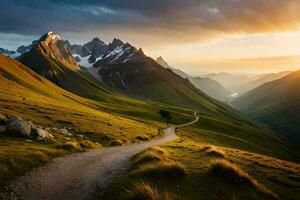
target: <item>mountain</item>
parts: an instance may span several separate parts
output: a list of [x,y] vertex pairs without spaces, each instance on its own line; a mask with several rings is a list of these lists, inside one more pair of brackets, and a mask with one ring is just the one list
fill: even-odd
[[280,79],[270,82],[263,84],[263,85],[248,92],[232,102],[232,105],[236,108],[248,114],[256,119],[269,125],[276,130],[289,137],[300,140],[300,136],[299,132],[300,128],[300,89],[299,91],[300,83],[300,71],[296,71]]
[[26,53],[26,52],[30,51],[33,46],[38,42],[38,40],[34,40],[32,43],[26,46],[22,45],[21,46],[17,48],[17,52],[20,54]]
[[108,46],[107,51],[88,71],[96,78],[117,91],[130,96],[173,104],[194,107],[205,107],[210,110],[209,106],[215,103],[215,102],[195,87],[187,80],[174,73],[171,69],[167,69],[163,67],[151,58],[145,55],[142,49],[138,49],[127,43],[125,43],[115,38]]
[[95,79],[84,69],[80,67],[75,58],[74,58],[64,40],[59,35],[49,32],[42,36],[32,47],[29,51],[21,55],[18,59],[20,62],[29,67],[34,71],[46,78],[57,85],[71,92],[81,96],[99,100],[100,99],[105,100],[105,95],[109,92],[103,88],[99,82]]
[[236,89],[242,85],[243,85],[258,79],[265,75],[241,75],[222,72],[221,72],[219,73],[214,73],[208,74],[202,77],[210,78],[218,82],[224,86],[224,87],[234,91],[235,93],[236,91]]
[[14,58],[18,56],[19,54],[17,52],[10,50],[2,48],[0,48],[0,54],[10,57]]
[[106,52],[109,47],[109,45],[105,44],[103,41],[96,37],[97,38],[93,38],[90,42],[85,43],[84,45],[72,44],[71,45],[69,41],[65,41],[65,43],[67,46],[67,47],[72,54],[76,59],[80,66],[82,66],[88,68],[94,64],[97,60],[100,57]]
[[170,66],[162,57],[163,56],[159,56],[156,60],[159,64],[166,68],[168,68],[172,69],[173,67]]
[[69,44],[71,43],[67,40],[66,39],[65,44],[70,52],[73,54],[76,54],[80,56],[81,57],[85,57],[89,55],[90,55],[91,52],[90,51],[88,48],[84,47],[81,45],[73,44]]
[[172,67],[160,56],[161,57],[158,57],[156,61],[161,65],[166,68],[170,68],[173,72],[177,74],[183,78],[188,79],[194,86],[202,91],[209,96],[220,101],[224,102],[228,102],[230,99],[231,91],[222,86],[221,84],[214,80],[209,78],[195,77],[191,76],[180,70]]
[[262,85],[262,84],[276,80],[288,75],[288,74],[293,73],[290,71],[282,71],[284,72],[274,73],[268,74],[258,79],[247,83],[237,88],[236,87],[236,92],[240,95],[244,94],[244,93]]

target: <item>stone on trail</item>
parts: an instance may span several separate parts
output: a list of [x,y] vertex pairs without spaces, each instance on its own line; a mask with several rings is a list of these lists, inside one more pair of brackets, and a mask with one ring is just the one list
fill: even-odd
[[19,137],[30,137],[31,135],[31,127],[28,122],[24,121],[21,117],[17,116],[11,116],[13,117],[9,117],[7,121],[6,120],[7,126],[4,131],[5,134],[10,135],[16,136]]

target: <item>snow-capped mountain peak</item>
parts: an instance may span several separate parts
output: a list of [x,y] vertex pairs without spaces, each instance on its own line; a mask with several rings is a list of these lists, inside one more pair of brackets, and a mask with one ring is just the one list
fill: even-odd
[[53,32],[49,32],[45,34],[39,39],[39,42],[43,42],[44,44],[49,45],[51,43],[55,43],[59,41],[63,41],[61,36]]
[[52,40],[62,40],[62,37],[59,35],[54,33],[54,32],[51,31],[47,33],[47,36]]

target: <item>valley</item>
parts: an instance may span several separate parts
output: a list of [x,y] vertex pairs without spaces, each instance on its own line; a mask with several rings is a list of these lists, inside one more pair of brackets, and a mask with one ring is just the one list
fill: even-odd
[[[156,60],[146,55],[143,50],[119,39],[113,39],[108,45],[97,37],[82,45],[72,44],[56,33],[48,32],[27,46],[21,47],[16,51],[22,55],[15,58],[0,54],[0,147],[0,198],[5,199],[146,199],[154,200],[191,199],[299,199],[300,178],[300,149],[299,143],[290,139],[296,132],[286,136],[279,131],[287,126],[277,128],[270,121],[279,122],[261,111],[272,111],[283,102],[295,109],[297,94],[298,72],[286,72],[275,75],[251,77],[226,74],[211,74],[203,77],[193,76],[170,66],[160,57]],[[244,94],[235,99],[231,97],[233,89],[247,84],[251,85]],[[284,99],[271,96],[282,93],[294,88]],[[270,98],[279,99],[270,106],[264,102],[271,102]],[[26,135],[22,134],[27,127],[31,130]],[[294,117],[296,125],[299,117]]]

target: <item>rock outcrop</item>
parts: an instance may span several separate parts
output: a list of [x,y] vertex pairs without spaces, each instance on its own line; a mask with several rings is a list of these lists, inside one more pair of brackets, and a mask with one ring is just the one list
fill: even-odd
[[38,126],[31,122],[23,119],[19,116],[14,116],[8,117],[5,115],[0,113],[0,134],[4,134],[8,136],[17,137],[21,137],[35,139],[39,140],[50,139],[54,138],[54,136],[41,126]]

